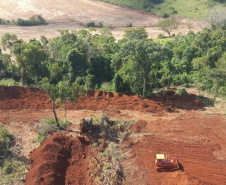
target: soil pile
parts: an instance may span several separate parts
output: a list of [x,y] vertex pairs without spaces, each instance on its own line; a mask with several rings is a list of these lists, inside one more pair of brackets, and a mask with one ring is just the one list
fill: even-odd
[[186,109],[190,110],[199,108],[205,105],[199,100],[198,100],[196,95],[192,94],[188,94],[180,96],[180,95],[173,93],[169,95],[167,94],[152,96],[145,99],[140,98],[138,95],[129,95],[118,93],[109,92],[103,91],[99,91],[89,90],[86,95],[80,98],[76,106],[68,105],[68,108],[77,110],[81,109],[96,110],[109,110],[114,109],[123,110],[127,110],[142,111],[155,113],[164,110],[172,110],[176,108],[182,109]]
[[[119,110],[129,110],[150,112],[154,113],[165,110],[165,109],[169,111],[175,108],[184,109],[196,109],[203,106],[203,105],[197,98],[195,94],[189,94],[181,96],[174,93],[155,96],[150,96],[149,98],[143,99],[136,95],[129,95],[118,93],[109,92],[103,91],[99,91],[89,90],[84,97],[80,97],[77,105],[68,104],[67,107],[68,110],[79,110],[83,109],[90,110],[110,110],[114,109]],[[35,88],[29,88],[16,86],[14,87],[8,87],[0,86],[0,109],[4,110],[19,109],[17,110],[28,109],[36,110],[47,109],[51,109],[51,104],[50,97],[42,90]]]
[[0,86],[0,109],[5,110],[10,110],[15,109],[19,110],[26,109],[38,110],[45,109],[51,109],[51,105],[50,96],[45,93],[44,91],[37,88],[29,88],[25,87],[17,86],[10,87]]
[[89,151],[90,147],[88,144],[82,143],[78,140],[71,139],[71,138],[62,134],[54,134],[45,140],[41,147],[40,147],[32,153],[31,158],[32,164],[30,169],[26,176],[26,185],[54,185],[77,184],[92,184],[92,180],[88,176],[88,168],[89,162],[88,158],[90,154]]

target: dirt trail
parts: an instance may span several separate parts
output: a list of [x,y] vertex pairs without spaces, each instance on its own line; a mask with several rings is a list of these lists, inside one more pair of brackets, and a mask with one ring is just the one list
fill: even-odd
[[93,184],[93,180],[89,178],[88,173],[89,160],[88,158],[90,154],[89,152],[90,148],[89,144],[81,143],[79,140],[71,138],[62,134],[53,134],[52,136],[45,140],[41,147],[40,147],[32,153],[31,159],[32,163],[31,167],[26,177],[26,185],[49,185],[54,184],[52,185],[77,184]]

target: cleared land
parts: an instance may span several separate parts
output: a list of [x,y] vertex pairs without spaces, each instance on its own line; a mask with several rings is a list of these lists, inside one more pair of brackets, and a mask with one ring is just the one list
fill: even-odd
[[[125,184],[137,184],[137,179],[142,184],[215,184],[217,185],[226,183],[226,123],[225,116],[215,112],[215,107],[209,108],[203,107],[203,104],[197,100],[195,95],[190,94],[180,97],[176,95],[153,97],[143,100],[136,96],[129,96],[122,94],[99,91],[89,91],[84,98],[83,96],[76,106],[69,105],[68,120],[73,123],[69,129],[74,131],[78,130],[78,126],[79,120],[83,117],[101,117],[104,113],[111,119],[129,119],[137,121],[135,122],[121,146],[126,154],[126,158],[120,162],[123,170]],[[67,184],[79,182],[82,183],[95,184],[93,177],[89,175],[95,173],[90,162],[90,157],[95,155],[89,145],[79,143],[77,139],[73,139],[67,135],[55,134],[54,136],[46,140],[42,146],[32,153],[31,158],[33,162],[30,171],[27,176],[27,184],[37,184],[41,182],[45,184],[56,181],[58,177]],[[28,157],[30,152],[37,146],[32,142],[37,136],[36,124],[43,118],[47,118],[52,117],[50,98],[44,92],[37,89],[33,89],[20,87],[0,87],[0,91],[1,95],[0,100],[0,123],[14,133],[21,137],[22,146],[22,150],[21,154]],[[185,171],[167,172],[160,173],[156,172],[154,162],[156,153],[168,153],[177,158]],[[58,110],[59,116],[63,118],[63,111]],[[72,177],[70,170],[77,173]],[[59,168],[60,164],[64,164],[63,168]],[[76,133],[71,133],[74,138]],[[62,176],[61,169],[65,175]],[[17,96],[14,95],[16,91]]]
[[[93,21],[97,23],[102,22],[104,26],[110,26],[115,28],[111,30],[116,39],[121,39],[127,24],[131,23],[135,26],[139,26],[146,27],[148,33],[151,38],[156,38],[159,33],[163,33],[155,26],[160,19],[159,17],[149,14],[142,12],[116,6],[98,1],[90,0],[67,0],[63,1],[55,0],[40,1],[34,0],[2,0],[0,3],[0,17],[9,20],[16,19],[20,18],[25,19],[38,14],[42,15],[50,24],[45,26],[24,27],[10,26],[0,26],[0,37],[6,32],[10,33],[14,33],[18,35],[18,37],[23,39],[27,41],[31,38],[35,38],[39,39],[43,35],[49,38],[59,35],[58,29],[62,29],[77,30],[84,28],[81,24],[85,24],[89,22]],[[189,31],[185,23],[185,19],[177,18],[181,23],[180,27],[175,33],[182,32],[180,33],[185,34]],[[194,26],[192,30],[199,31],[204,26],[202,21],[193,20]]]

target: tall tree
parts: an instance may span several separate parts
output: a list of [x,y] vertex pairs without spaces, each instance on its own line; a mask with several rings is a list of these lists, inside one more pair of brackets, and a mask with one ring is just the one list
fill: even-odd
[[64,77],[64,79],[62,81],[58,82],[57,86],[58,90],[58,97],[61,104],[62,105],[64,106],[65,118],[67,122],[66,111],[66,107],[69,100],[72,104],[76,104],[78,101],[79,97],[85,94],[86,92],[84,85],[80,85],[80,78],[77,78],[75,82],[71,83],[70,82],[70,77]]
[[176,21],[172,19],[168,18],[169,19],[166,19],[162,21],[158,22],[157,26],[163,31],[166,32],[170,37],[171,35],[172,30],[176,30],[178,27],[179,23]]
[[21,75],[21,79],[23,83],[29,83],[32,81],[37,80],[43,76],[42,73],[42,62],[46,59],[47,55],[46,53],[41,46],[35,44],[22,42],[23,43],[15,43],[13,46],[13,54],[15,55],[19,70]]
[[59,96],[59,92],[58,88],[56,84],[52,84],[50,79],[49,79],[46,77],[42,79],[41,83],[41,87],[51,98],[52,105],[52,109],[54,116],[57,128],[58,127],[60,127],[59,121],[56,113],[55,106],[55,102]]
[[152,69],[162,60],[168,59],[168,55],[169,53],[164,51],[164,47],[161,45],[150,40],[143,39],[141,40],[130,40],[122,44],[119,51],[116,55],[117,57],[112,60],[114,66],[115,65],[120,65],[119,71],[117,73],[121,76],[124,81],[130,84],[130,87],[133,93],[137,93],[143,96],[144,97],[148,94],[147,91],[149,92],[151,91],[151,87],[150,80]]

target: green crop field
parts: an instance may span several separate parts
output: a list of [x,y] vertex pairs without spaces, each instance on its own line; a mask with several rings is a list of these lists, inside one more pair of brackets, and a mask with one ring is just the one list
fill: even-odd
[[205,18],[208,13],[209,8],[210,8],[215,5],[214,4],[211,0],[100,0],[102,1],[110,3],[121,6],[123,6],[139,10],[141,10],[165,17],[175,14],[185,17],[190,18]]

